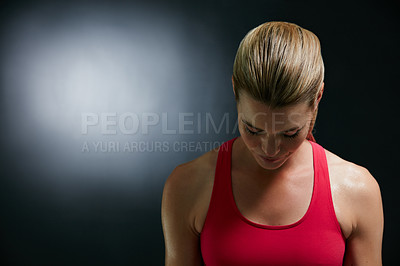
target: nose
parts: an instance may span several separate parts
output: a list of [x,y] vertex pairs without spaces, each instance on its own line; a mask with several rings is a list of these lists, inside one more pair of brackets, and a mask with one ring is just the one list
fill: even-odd
[[276,137],[272,136],[271,137],[267,137],[263,140],[262,145],[262,149],[266,156],[271,157],[275,157],[280,151],[280,145],[279,141]]

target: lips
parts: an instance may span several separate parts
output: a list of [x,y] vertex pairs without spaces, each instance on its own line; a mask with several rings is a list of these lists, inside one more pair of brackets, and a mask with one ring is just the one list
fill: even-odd
[[263,160],[270,162],[275,162],[280,160],[283,158],[276,158],[266,157],[259,155]]

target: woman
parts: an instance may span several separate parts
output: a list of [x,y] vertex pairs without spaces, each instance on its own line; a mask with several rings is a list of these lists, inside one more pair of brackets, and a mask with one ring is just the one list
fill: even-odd
[[336,265],[381,265],[381,252],[383,228],[383,212],[379,186],[367,169],[344,160],[317,144],[311,134],[324,87],[324,67],[318,38],[311,32],[292,23],[280,22],[270,22],[261,25],[249,32],[242,41],[236,55],[232,79],[237,105],[240,136],[225,143],[217,150],[213,150],[192,161],[175,168],[165,183],[162,204],[162,219],[166,251],[166,265]]

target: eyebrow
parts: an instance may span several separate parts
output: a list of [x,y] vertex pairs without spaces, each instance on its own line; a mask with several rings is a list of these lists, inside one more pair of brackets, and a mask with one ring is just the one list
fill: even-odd
[[[249,122],[243,119],[241,119],[243,123],[244,123],[249,126],[259,131],[265,131],[262,129],[258,128],[254,126]],[[300,129],[300,127],[296,126],[297,127],[293,127],[287,130],[281,131],[282,132],[287,132],[292,131],[298,129]]]

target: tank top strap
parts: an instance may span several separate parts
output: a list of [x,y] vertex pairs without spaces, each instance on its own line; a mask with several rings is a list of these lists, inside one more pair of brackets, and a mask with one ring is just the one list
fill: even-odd
[[329,217],[334,226],[341,232],[341,229],[334,210],[329,173],[327,160],[325,150],[322,146],[315,142],[309,141],[313,148],[314,168],[314,186],[317,188],[315,197],[319,199],[314,202],[316,203],[319,215],[321,215],[321,212],[325,212],[325,217]]
[[217,162],[216,166],[215,175],[219,177],[220,176],[226,177],[230,176],[231,166],[231,158],[233,142],[238,138],[236,137],[224,143],[219,147]]
[[214,182],[211,200],[211,204],[209,206],[209,217],[214,211],[214,209],[218,209],[217,213],[222,210],[226,210],[226,206],[229,206],[229,201],[230,193],[228,184],[230,184],[231,170],[231,158],[233,142],[238,138],[236,137],[224,143],[219,147],[214,179],[215,177]]

